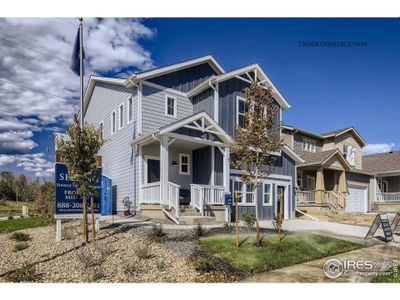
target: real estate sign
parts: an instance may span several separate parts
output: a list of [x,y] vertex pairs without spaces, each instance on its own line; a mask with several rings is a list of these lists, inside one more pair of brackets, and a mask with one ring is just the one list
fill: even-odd
[[[78,196],[76,193],[74,182],[70,180],[67,167],[65,164],[57,162],[55,166],[55,189],[56,187],[55,212],[56,218],[82,218],[82,197]],[[100,215],[101,211],[101,168],[100,173],[98,180],[96,184],[97,194],[94,198],[94,211],[96,215]],[[90,199],[87,199],[88,209],[90,206]],[[90,212],[90,209],[87,211]]]

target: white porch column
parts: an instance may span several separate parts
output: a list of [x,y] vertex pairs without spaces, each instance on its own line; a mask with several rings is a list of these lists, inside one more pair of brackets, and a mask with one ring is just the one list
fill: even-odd
[[138,171],[138,176],[139,176],[138,180],[139,198],[139,210],[140,208],[140,204],[143,200],[143,193],[142,189],[143,183],[147,180],[143,178],[144,176],[143,168],[144,162],[143,156],[142,145],[138,145],[139,158]]
[[229,165],[229,161],[230,151],[228,147],[225,147],[224,149],[223,162],[223,186],[225,187],[225,191],[228,192],[229,192],[229,169],[230,169]]
[[168,190],[168,167],[169,163],[168,146],[168,136],[163,136],[160,142],[160,204],[161,206],[165,204],[167,204],[168,200],[167,198]]
[[211,174],[210,183],[211,185],[215,185],[215,147],[213,146],[211,146]]

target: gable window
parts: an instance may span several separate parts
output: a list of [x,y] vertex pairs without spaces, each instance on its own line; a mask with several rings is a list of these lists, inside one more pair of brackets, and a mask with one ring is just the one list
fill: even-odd
[[303,174],[300,170],[297,174],[297,187],[302,188]]
[[245,98],[239,97],[237,97],[236,110],[237,113],[236,118],[236,124],[242,128],[245,128],[245,113],[248,112]]
[[355,164],[355,150],[352,146],[348,145],[343,145],[343,154],[346,159],[351,166],[354,166]]
[[133,100],[131,96],[128,100],[128,123],[130,123],[133,119]]
[[115,133],[116,129],[116,111],[113,111],[111,114],[111,134]]
[[190,155],[186,154],[179,153],[179,174],[182,175],[190,175]]
[[316,144],[315,140],[307,139],[308,138],[303,138],[302,143],[302,148],[304,151],[315,152],[316,150]]
[[103,141],[104,137],[104,125],[103,120],[102,123],[101,121],[99,125],[100,133],[100,137]]
[[271,184],[264,183],[263,186],[263,205],[269,206],[272,205],[271,188]]
[[119,129],[121,129],[124,125],[124,108],[123,103],[121,106],[120,104],[119,111]]
[[165,115],[169,116],[176,117],[177,111],[177,99],[176,97],[166,96],[165,99]]

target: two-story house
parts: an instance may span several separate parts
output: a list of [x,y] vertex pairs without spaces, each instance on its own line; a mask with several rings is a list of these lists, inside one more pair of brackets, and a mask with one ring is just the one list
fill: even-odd
[[297,165],[296,197],[298,207],[303,209],[312,211],[311,207],[330,208],[338,211],[353,212],[357,213],[370,211],[375,195],[374,177],[373,174],[363,169],[362,156],[362,149],[366,144],[358,132],[352,127],[345,128],[321,134],[315,133],[291,126],[284,125],[282,129],[282,135],[286,144],[290,146],[304,161],[304,162]]
[[[279,126],[283,110],[291,107],[258,64],[252,64],[232,71],[226,72],[211,55],[206,56],[134,74],[127,79],[117,78],[90,77],[84,99],[84,121],[101,128],[103,136],[107,141],[100,151],[103,163],[103,173],[112,179],[113,205],[113,212],[122,212],[128,208],[132,211],[140,211],[144,215],[159,218],[167,217],[178,223],[185,223],[195,222],[196,218],[207,217],[212,220],[225,221],[229,219],[229,213],[224,201],[225,193],[239,190],[243,196],[239,202],[239,217],[245,212],[255,213],[255,205],[250,187],[240,181],[241,170],[232,169],[230,165],[230,145],[235,137],[235,124],[242,124],[244,116],[244,89],[249,86],[252,80],[256,80],[266,88],[272,87],[274,91],[274,98],[280,109],[275,122]],[[263,180],[257,199],[261,219],[272,219],[277,213],[277,209],[282,193],[284,206],[284,218],[294,218],[295,206],[294,187],[296,175],[296,163],[304,162],[293,150],[286,146],[277,155],[274,174]],[[181,205],[187,205],[184,212]]]

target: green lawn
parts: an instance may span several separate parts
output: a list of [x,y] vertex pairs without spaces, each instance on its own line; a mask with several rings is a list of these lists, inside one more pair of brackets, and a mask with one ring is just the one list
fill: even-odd
[[231,236],[221,235],[206,237],[199,240],[199,244],[200,248],[219,257],[240,269],[250,272],[256,272],[267,271],[324,257],[361,248],[363,245],[333,238],[329,237],[304,233],[295,233],[287,235],[280,243],[276,235],[267,235],[263,240],[264,246],[259,248],[254,246],[255,236],[240,236],[241,244],[240,248],[236,248],[235,243],[235,238]]
[[0,233],[8,232],[12,232],[18,230],[37,227],[44,226],[48,224],[45,220],[39,217],[32,217],[28,218],[20,218],[12,220],[10,220],[0,221]]
[[387,270],[390,271],[390,275],[379,275],[373,278],[374,279],[370,282],[377,283],[400,283],[400,271],[398,267],[396,271],[393,267],[391,270]]

